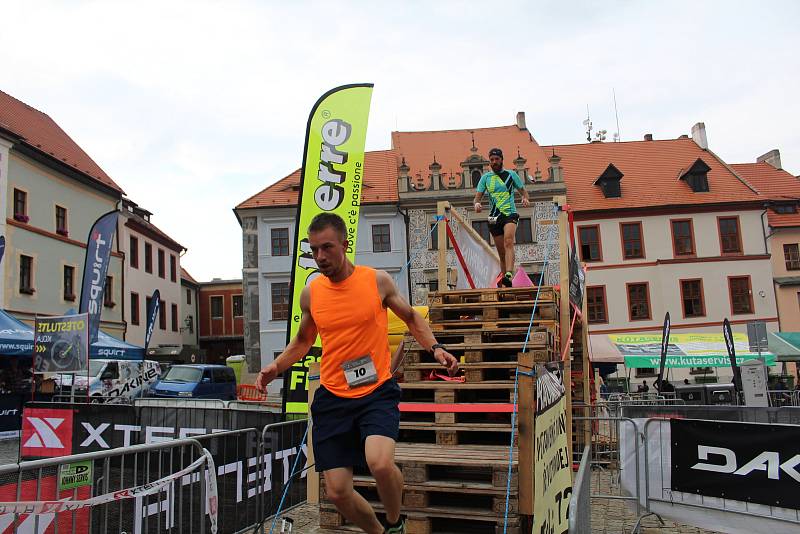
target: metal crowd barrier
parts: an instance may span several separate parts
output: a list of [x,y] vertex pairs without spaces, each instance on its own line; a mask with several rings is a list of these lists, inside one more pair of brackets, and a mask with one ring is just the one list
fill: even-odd
[[[651,512],[654,503],[663,503],[671,506],[680,505],[709,511],[718,510],[759,519],[769,519],[792,525],[795,532],[800,532],[800,510],[793,510],[729,499],[722,497],[712,497],[675,491],[662,482],[667,479],[666,474],[671,468],[671,441],[664,437],[665,428],[669,428],[669,419],[647,419],[643,427],[644,457],[644,474],[645,486],[644,497],[646,511]],[[651,470],[651,462],[654,457],[659,461],[652,461],[653,466],[658,465],[658,469]],[[652,449],[653,444],[657,444],[657,450]],[[657,439],[649,439],[656,434]]]
[[[204,516],[206,499],[206,484],[200,482],[198,470],[205,471],[203,447],[197,439],[187,438],[163,443],[137,445],[97,452],[28,461],[0,467],[0,501],[7,503],[54,501],[90,501],[91,506],[58,513],[47,513],[54,505],[44,509],[43,513],[27,514],[20,510],[9,511],[0,505],[0,524],[13,527],[9,532],[126,532],[138,534],[167,530],[177,533],[204,533],[210,528]],[[79,483],[84,479],[91,481],[91,485],[62,489],[62,482]],[[155,516],[135,512],[155,508],[166,513],[159,513]],[[158,481],[163,481],[149,493],[145,490]],[[62,471],[65,466],[70,468],[69,474]],[[166,500],[161,497],[165,492],[170,495]],[[113,495],[111,499],[101,497]]]
[[591,479],[592,473],[590,460],[591,450],[591,446],[587,444],[583,450],[579,467],[573,483],[573,487],[569,507],[569,513],[568,532],[571,534],[591,534]]
[[[286,511],[306,501],[306,445],[302,443],[308,421],[301,419],[267,425],[262,429],[250,428],[212,433],[153,443],[108,449],[100,451],[25,462],[0,467],[0,533],[58,532],[150,534],[210,532],[211,524],[208,514],[212,505],[206,502],[205,482],[210,476],[216,479],[217,497],[213,506],[217,512],[218,532],[222,534],[250,533],[269,526],[283,495],[284,487],[290,482],[281,510]],[[80,501],[125,491],[136,488],[131,499],[116,499],[80,509],[48,514],[32,509],[32,514],[4,513],[3,503],[55,501]],[[58,486],[63,465],[79,469],[86,485],[70,488]],[[212,455],[215,468],[213,473],[199,464],[190,472],[181,472],[202,458],[204,449]],[[198,416],[205,417],[227,410],[198,410]],[[157,481],[160,486],[143,492],[142,487]],[[213,421],[198,422],[199,427],[213,425]],[[296,463],[297,467],[294,478],[289,475]],[[164,406],[142,407],[163,410]]]

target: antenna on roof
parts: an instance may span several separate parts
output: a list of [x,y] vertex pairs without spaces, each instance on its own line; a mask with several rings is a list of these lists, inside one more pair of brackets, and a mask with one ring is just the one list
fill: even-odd
[[587,138],[587,142],[591,142],[592,140],[591,136],[592,128],[592,124],[589,113],[589,108],[587,103],[587,117],[583,122],[582,124],[586,127]]
[[613,134],[614,142],[618,142],[621,141],[621,136],[619,122],[615,90],[613,87],[612,91],[614,106],[616,122],[616,129],[617,131]]

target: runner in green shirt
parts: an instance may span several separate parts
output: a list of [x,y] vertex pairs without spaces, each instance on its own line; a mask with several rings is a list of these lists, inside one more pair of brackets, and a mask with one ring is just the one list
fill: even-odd
[[500,148],[492,148],[489,152],[489,160],[492,171],[485,173],[481,178],[477,186],[474,201],[475,211],[479,213],[483,210],[481,201],[484,193],[488,192],[490,204],[490,213],[488,219],[490,232],[493,237],[501,263],[501,267],[505,272],[498,286],[511,287],[515,260],[514,242],[519,216],[516,210],[514,191],[519,190],[522,200],[523,207],[528,207],[530,203],[528,194],[520,177],[513,171],[503,169],[503,154]]

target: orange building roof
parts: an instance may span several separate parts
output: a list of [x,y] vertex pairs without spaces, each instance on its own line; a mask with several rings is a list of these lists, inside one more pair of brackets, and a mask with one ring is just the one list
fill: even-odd
[[[362,204],[396,202],[398,198],[397,187],[397,172],[398,162],[395,152],[391,150],[365,152],[363,187],[362,192]],[[297,168],[294,172],[237,205],[235,209],[241,209],[283,206],[297,206],[301,170]]]
[[4,92],[0,91],[0,127],[22,138],[24,144],[45,155],[51,157],[96,181],[116,191],[123,193],[122,189],[87,154],[48,115],[20,101]]
[[188,273],[188,271],[183,267],[181,267],[181,279],[184,279],[193,284],[198,285],[200,284]]
[[[766,162],[731,164],[737,173],[754,186],[759,193],[771,200],[800,200],[800,178],[796,177],[782,169],[778,169]],[[771,209],[767,212],[770,227],[800,227],[800,213],[777,213]]]
[[[671,140],[589,143],[543,147],[548,154],[553,150],[560,156],[569,204],[573,206],[576,212],[587,211],[675,206],[753,201],[758,201],[760,196],[711,152],[701,149],[692,139],[680,138]],[[594,184],[611,163],[622,173],[620,198],[605,198],[600,187]],[[709,192],[694,192],[681,176],[700,158],[710,169],[707,174]]]
[[391,132],[392,146],[400,160],[404,159],[409,168],[409,174],[414,175],[418,173],[425,175],[429,173],[429,167],[435,159],[441,166],[442,173],[446,174],[463,171],[460,164],[470,156],[474,137],[474,145],[477,149],[477,154],[488,160],[488,153],[491,148],[499,148],[503,151],[505,168],[514,169],[513,161],[519,154],[527,160],[526,165],[532,175],[537,166],[546,176],[547,155],[527,130],[522,130],[516,125],[499,127],[453,130],[406,132]]
[[753,163],[732,164],[731,166],[736,172],[750,183],[762,195],[764,195],[774,200],[787,199],[800,199],[800,179],[782,169],[777,169],[770,164],[765,162]]

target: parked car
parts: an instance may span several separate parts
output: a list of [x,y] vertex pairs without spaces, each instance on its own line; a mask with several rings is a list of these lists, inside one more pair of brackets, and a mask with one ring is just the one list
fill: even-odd
[[222,365],[211,365],[200,364],[196,365],[173,365],[169,370],[154,386],[150,392],[150,397],[165,398],[217,399],[224,400],[236,400],[236,379],[233,369]]

